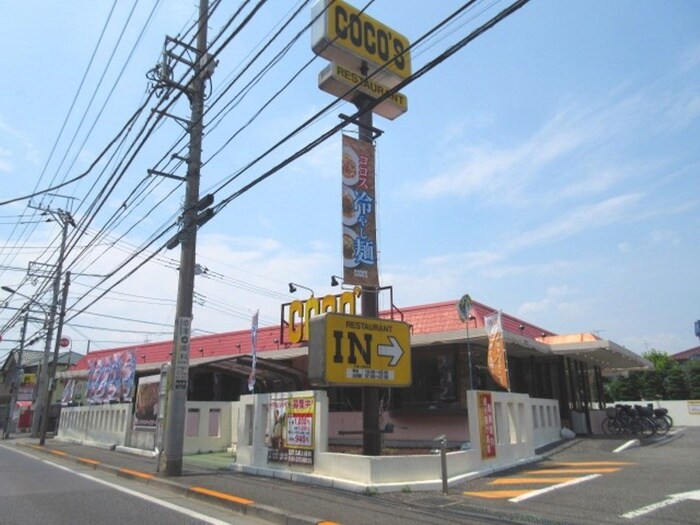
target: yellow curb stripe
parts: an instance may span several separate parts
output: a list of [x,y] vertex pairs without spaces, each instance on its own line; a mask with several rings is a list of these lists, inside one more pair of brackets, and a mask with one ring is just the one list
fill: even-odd
[[76,457],[76,460],[80,463],[86,464],[95,467],[101,463],[100,461],[93,460],[88,458]]
[[66,453],[61,451],[55,450],[47,449],[49,453],[50,453],[57,456],[63,457],[67,457],[69,455]]
[[341,525],[340,523],[336,522],[327,521],[323,521],[321,522],[320,522],[316,525]]
[[508,499],[519,496],[533,491],[530,490],[495,490],[493,491],[463,492],[464,495],[472,496],[489,499]]
[[600,474],[605,473],[612,473],[620,471],[622,469],[612,467],[608,468],[604,468],[568,468],[550,469],[534,470],[526,472],[525,474],[548,474],[552,475],[561,474],[587,474],[596,473]]
[[254,501],[249,499],[243,498],[226,493],[206,488],[193,486],[188,489],[191,491],[202,494],[215,497],[244,505],[250,505],[255,503]]
[[144,473],[139,471],[133,470],[126,468],[119,468],[118,472],[131,475],[137,477],[144,479],[153,479],[155,476],[152,474]]
[[615,466],[634,465],[634,462],[618,461],[589,461],[587,462],[557,462],[545,463],[549,466],[565,466],[574,467],[581,466],[579,467],[602,466]]
[[507,478],[497,479],[489,483],[491,485],[507,485],[531,483],[537,484],[538,483],[559,483],[571,481],[578,478],[572,477],[522,477],[520,478]]

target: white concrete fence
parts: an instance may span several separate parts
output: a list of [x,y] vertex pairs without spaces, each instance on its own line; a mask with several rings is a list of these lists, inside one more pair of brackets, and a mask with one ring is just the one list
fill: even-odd
[[[108,447],[130,447],[153,451],[155,447],[155,429],[132,431],[132,405],[128,403],[64,407],[61,412],[57,436],[59,440],[92,444],[97,444]],[[185,438],[183,448],[184,454],[224,451],[230,449],[235,442],[238,412],[237,408],[238,402],[186,402]],[[144,439],[143,434],[148,434],[149,439]]]
[[[241,397],[239,410],[237,458],[234,470],[359,492],[364,491],[439,490],[443,484],[440,454],[381,456],[368,456],[328,452],[328,435],[327,431],[328,403],[326,392],[314,391],[301,393],[275,394],[261,394]],[[467,396],[469,416],[468,420],[471,449],[447,453],[447,484],[453,484],[491,472],[536,459],[535,448],[560,440],[559,406],[556,400],[530,398],[524,394],[490,392],[496,453],[486,457],[482,443],[477,391],[468,391]],[[275,397],[284,396],[315,396],[316,402],[314,429],[314,464],[310,466],[268,462],[266,438],[269,429],[270,407]]]
[[[370,456],[328,452],[328,427],[329,415],[327,394],[321,390],[289,393],[246,395],[238,402],[188,402],[186,406],[184,453],[191,454],[236,449],[235,470],[355,491],[439,490],[442,485],[441,454]],[[559,402],[549,399],[531,399],[528,395],[497,392],[480,393],[490,398],[491,426],[483,425],[486,420],[479,406],[479,391],[468,391],[467,396],[469,418],[465,420],[471,448],[447,453],[447,477],[449,485],[536,459],[537,448],[560,440]],[[313,397],[315,401],[313,416],[313,465],[268,462],[270,444],[271,406],[282,399]],[[57,438],[62,440],[111,446],[132,447],[132,404],[115,404],[63,408]],[[482,436],[486,433],[493,437],[493,447],[490,454],[486,454]]]
[[57,438],[63,440],[118,446],[126,445],[128,433],[131,425],[131,404],[113,404],[67,407],[62,408],[58,429]]

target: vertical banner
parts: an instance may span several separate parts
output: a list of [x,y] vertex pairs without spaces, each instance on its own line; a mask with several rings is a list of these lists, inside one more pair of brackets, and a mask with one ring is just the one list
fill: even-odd
[[480,435],[481,455],[482,459],[492,458],[496,456],[496,437],[492,398],[491,393],[487,392],[478,392],[477,394],[479,425]]
[[346,284],[374,287],[379,287],[378,273],[376,230],[375,160],[374,145],[343,135],[342,152],[342,203],[344,280]]
[[314,465],[314,459],[315,398],[311,396],[292,396],[285,398],[274,399],[270,401],[269,410],[270,417],[267,430],[268,462],[307,465]]
[[500,311],[484,318],[486,328],[488,336],[488,355],[487,362],[489,371],[495,382],[506,390],[510,391],[508,373],[506,359],[506,352],[501,320],[501,313]]
[[255,385],[256,379],[257,353],[257,339],[258,325],[259,311],[257,310],[252,319],[251,338],[251,342],[252,348],[251,352],[252,356],[252,364],[251,371],[248,378],[248,386],[249,392],[253,393]]

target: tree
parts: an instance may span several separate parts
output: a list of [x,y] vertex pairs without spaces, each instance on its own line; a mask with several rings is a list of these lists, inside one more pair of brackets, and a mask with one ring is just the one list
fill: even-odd
[[700,399],[700,361],[689,362],[686,376],[687,374],[687,384],[689,392],[689,399],[693,399],[696,400]]
[[658,370],[652,370],[644,373],[643,397],[647,400],[664,399],[666,396],[664,381],[665,374]]
[[642,357],[652,362],[654,366],[654,370],[662,373],[663,374],[674,368],[679,368],[679,363],[665,352],[653,349],[643,353]]
[[688,399],[689,390],[686,381],[685,373],[683,371],[680,367],[676,367],[669,370],[666,379],[667,398],[671,400],[679,400]]

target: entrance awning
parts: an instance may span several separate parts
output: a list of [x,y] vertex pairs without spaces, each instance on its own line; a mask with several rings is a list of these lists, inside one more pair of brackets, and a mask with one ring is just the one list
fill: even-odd
[[624,371],[634,371],[654,368],[652,363],[639,355],[611,341],[600,340],[571,343],[553,344],[549,346],[555,355],[574,358],[591,366],[598,366],[606,376]]

